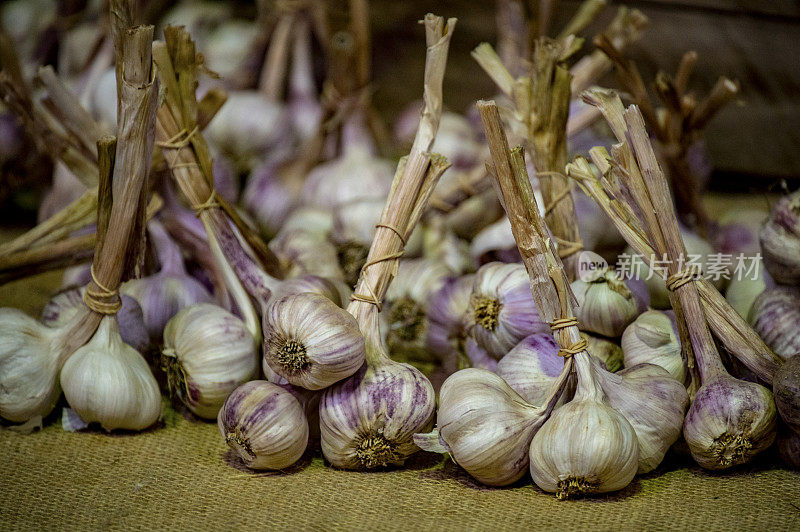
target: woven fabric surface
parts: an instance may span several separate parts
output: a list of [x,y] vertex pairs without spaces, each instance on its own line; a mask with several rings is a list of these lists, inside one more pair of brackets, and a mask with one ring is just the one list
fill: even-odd
[[404,470],[363,473],[336,470],[325,465],[320,457],[306,457],[289,472],[259,473],[248,471],[229,454],[215,424],[188,419],[167,408],[163,425],[140,434],[108,435],[101,432],[67,433],[55,422],[39,432],[25,436],[5,430],[0,432],[0,528],[104,528],[237,529],[254,528],[316,530],[385,529],[435,529],[439,530],[560,528],[604,530],[635,529],[681,529],[714,530],[727,529],[800,530],[800,474],[778,468],[768,457],[729,473],[711,474],[691,465],[687,458],[674,458],[655,472],[637,479],[620,493],[590,499],[561,502],[535,488],[528,479],[508,489],[490,489],[479,485],[457,466],[432,454],[418,454]]

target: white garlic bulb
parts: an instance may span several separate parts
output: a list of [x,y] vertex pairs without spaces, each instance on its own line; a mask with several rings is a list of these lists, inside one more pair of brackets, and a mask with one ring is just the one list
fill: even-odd
[[635,430],[622,414],[610,406],[595,376],[595,370],[587,353],[579,353],[574,358],[579,377],[575,397],[568,403],[555,411],[534,436],[530,445],[530,472],[535,484],[545,491],[554,493],[560,499],[619,490],[628,485],[636,474],[638,466],[638,443]]
[[575,296],[578,305],[575,311],[582,330],[592,332],[613,338],[619,337],[627,326],[634,320],[639,313],[639,305],[633,293],[611,268],[605,268],[583,274],[582,279],[577,279],[571,283],[571,288]]
[[207,419],[215,419],[226,397],[238,386],[252,379],[256,374],[258,365],[254,339],[243,321],[229,312],[215,305],[203,303],[184,308],[170,320],[164,330],[164,346],[162,350],[162,364],[167,374],[170,390],[197,416]]
[[141,430],[148,427],[157,421],[161,413],[161,397],[157,383],[147,363],[140,353],[123,342],[119,334],[115,316],[104,316],[91,340],[69,357],[61,370],[60,383],[70,407],[87,423],[97,422],[108,431],[116,429]]
[[482,229],[472,240],[470,246],[470,255],[474,264],[482,264],[488,261],[517,262],[521,260],[508,218],[504,217]]
[[363,336],[354,317],[324,297],[317,294],[306,293],[285,296],[271,300],[263,315],[264,357],[270,368],[292,384],[311,390],[323,389],[353,374],[364,363],[365,349]]
[[[126,295],[120,295],[121,307],[116,316],[121,336],[124,342],[140,352],[144,352],[150,347],[150,338],[146,328],[141,307],[135,299]],[[58,294],[51,299],[42,311],[41,322],[46,326],[55,328],[67,325],[81,312],[86,308],[83,298],[85,287],[67,290]]]
[[508,264],[495,262],[482,266],[475,275],[468,316],[470,332],[478,344],[492,356],[499,359],[526,336],[539,332],[549,332],[549,326],[541,321],[531,294],[527,271],[522,264]]
[[218,427],[227,444],[242,460],[246,466],[255,469],[283,469],[295,463],[301,458],[307,447],[309,438],[309,425],[302,405],[293,394],[279,386],[270,382],[257,380],[246,383],[235,389],[225,401],[218,414]]
[[0,308],[0,417],[13,422],[24,422],[36,416],[46,416],[54,407],[60,396],[60,388],[58,384],[58,373],[63,362],[63,355],[59,350],[61,329],[48,328],[17,309],[9,308]]
[[397,274],[387,291],[383,310],[381,315],[385,324],[386,344],[390,354],[395,358],[420,361],[432,361],[443,354],[429,351],[427,338],[429,330],[428,307],[430,295],[438,291],[452,272],[443,263],[427,259],[407,259],[400,261]]
[[621,343],[623,351],[625,367],[631,367],[643,363],[654,364],[663,368],[676,380],[686,385],[689,373],[681,352],[681,345],[674,313],[670,311],[651,310],[643,313],[632,323],[628,326],[622,336]]
[[638,473],[643,474],[656,468],[661,462],[668,449],[680,436],[685,412],[689,399],[685,387],[674,379],[661,367],[651,364],[639,364],[616,373],[610,373],[601,369],[593,359],[597,377],[610,405],[627,419],[635,431],[638,442]]
[[337,251],[335,246],[329,241],[325,235],[315,231],[307,231],[303,229],[283,230],[269,242],[268,246],[278,258],[287,277],[293,277],[305,274],[311,274],[332,279],[344,279],[344,275],[337,259]]
[[559,348],[551,334],[537,333],[523,339],[498,362],[496,372],[505,382],[528,402],[535,405],[543,404],[550,392],[552,386],[562,372],[564,365],[564,359],[557,355]]

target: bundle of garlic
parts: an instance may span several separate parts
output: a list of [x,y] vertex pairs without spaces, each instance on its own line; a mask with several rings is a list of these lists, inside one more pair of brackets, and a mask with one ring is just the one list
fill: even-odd
[[[605,175],[599,187],[590,189],[596,198],[602,198],[602,186],[616,199],[614,205],[629,244],[636,247],[638,239],[628,237],[633,233],[650,242],[659,254],[669,258],[667,285],[672,293],[671,298],[681,331],[681,347],[686,352],[690,370],[697,364],[699,379],[692,383],[696,392],[685,420],[684,435],[692,455],[701,466],[711,469],[722,469],[745,462],[770,445],[775,437],[775,406],[771,392],[759,384],[737,380],[727,373],[707,326],[717,317],[701,305],[700,292],[705,285],[698,271],[686,265],[686,249],[682,241],[666,182],[649,140],[641,113],[635,105],[626,110],[616,95],[597,89],[586,92],[584,98],[602,111],[620,143],[613,148],[611,157],[601,148],[593,148],[590,152],[596,165]],[[569,172],[580,175],[585,166],[579,161],[567,167]],[[728,307],[725,316],[726,320],[735,320],[740,316]],[[588,185],[590,181],[582,177],[581,183]],[[735,356],[742,356],[735,350],[730,351]]]

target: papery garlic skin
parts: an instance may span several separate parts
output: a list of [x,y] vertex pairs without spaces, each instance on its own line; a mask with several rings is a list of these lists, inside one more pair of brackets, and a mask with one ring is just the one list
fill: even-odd
[[287,277],[292,277],[309,274],[335,279],[343,279],[344,275],[337,259],[337,252],[335,246],[328,240],[327,236],[318,232],[301,229],[288,230],[284,228],[275,238],[270,241],[268,246],[278,258]]
[[525,338],[505,355],[498,363],[496,372],[508,385],[528,402],[537,406],[543,404],[549,394],[551,386],[559,376],[564,366],[564,359],[557,354],[559,349],[558,345],[550,334],[538,333]]
[[764,264],[774,280],[780,284],[793,285],[800,283],[800,190],[782,198],[774,205],[769,219],[761,231],[760,240]]
[[307,448],[309,437],[309,426],[303,407],[293,394],[277,385],[269,382],[256,380],[241,385],[228,396],[218,414],[218,427],[227,444],[242,460],[247,467],[254,469],[268,469],[275,470],[289,467],[300,459]]
[[273,155],[268,158],[266,162],[254,169],[248,178],[241,202],[253,216],[264,233],[270,236],[277,234],[299,201],[299,189],[301,180],[297,178],[298,183],[287,182],[281,174],[282,166],[288,163],[288,156],[277,156]]
[[774,288],[775,284],[764,267],[758,269],[757,278],[733,276],[725,292],[725,298],[738,314],[745,319],[748,319],[752,308],[756,300],[765,290]]
[[480,482],[493,486],[503,486],[513,483],[524,475],[528,465],[528,452],[531,439],[540,425],[538,409],[526,401],[499,376],[486,370],[468,367],[449,376],[440,389],[437,422],[440,437],[454,461]]
[[119,334],[116,319],[112,316],[106,316],[102,320],[92,339],[68,358],[61,371],[60,383],[70,407],[87,423],[98,422],[107,432],[116,429],[141,430],[150,426],[157,421],[161,413],[161,397],[157,383],[147,363],[140,353],[123,342]]
[[58,373],[62,363],[58,350],[60,330],[46,327],[16,308],[0,308],[0,417],[7,420],[18,423],[24,422],[36,416],[45,416],[52,411],[61,393],[58,383]]
[[[140,352],[144,352],[150,347],[150,338],[146,328],[141,307],[135,299],[126,295],[120,295],[121,307],[117,314],[118,324],[120,335],[124,342]],[[64,326],[74,319],[85,306],[83,298],[85,287],[63,291],[53,297],[43,309],[41,317],[42,324],[52,328]]]
[[243,321],[226,310],[211,304],[196,304],[183,309],[170,320],[164,330],[164,345],[162,351],[162,364],[166,370],[171,391],[197,416],[207,419],[215,419],[225,399],[238,386],[252,379],[256,374],[258,367],[255,342],[252,335]]
[[350,378],[325,390],[320,403],[320,421],[321,445],[324,456],[333,466],[344,469],[362,470],[403,464],[408,457],[420,449],[413,441],[413,434],[430,430],[435,414],[435,393],[431,384],[420,371],[410,365],[387,360],[378,366],[366,365]]
[[582,353],[575,356],[579,371],[578,384],[575,396],[570,402],[554,411],[552,415],[535,434],[530,445],[530,473],[536,485],[545,491],[555,493],[559,500],[592,493],[602,493],[621,489],[629,484],[635,475],[638,467],[638,443],[635,430],[624,416],[608,404],[594,377],[594,370],[587,354]]
[[482,229],[472,240],[470,244],[470,254],[474,264],[489,264],[489,261],[500,261],[506,263],[518,262],[521,260],[511,228],[510,222],[504,217]]
[[787,426],[796,432],[800,433],[800,353],[788,358],[788,359],[776,372],[773,379],[773,391],[777,409]]
[[785,359],[800,351],[800,297],[800,290],[794,287],[778,286],[770,290],[766,290],[756,298],[750,312],[749,320],[754,329],[769,347],[777,354]]
[[613,270],[608,268],[585,274],[582,279],[577,279],[570,284],[578,304],[575,313],[580,323],[581,329],[587,331],[613,338],[619,337],[627,326],[639,315],[639,305],[632,292]]
[[349,300],[350,292],[350,288],[340,280],[332,279],[309,274],[305,274],[298,276],[283,280],[276,285],[272,291],[271,297],[275,299],[290,295],[295,295],[305,293],[312,293],[320,295],[328,299],[339,307]]
[[508,264],[495,262],[484,265],[476,273],[467,317],[471,335],[475,338],[476,342],[492,356],[499,359],[503,356],[521,340],[530,334],[549,332],[549,326],[541,321],[532,298],[527,271],[522,264]]
[[457,358],[465,353],[465,342],[467,338],[467,327],[466,316],[471,296],[473,280],[473,274],[464,276],[447,278],[438,290],[430,296],[428,304],[428,331],[426,339],[426,343],[429,350],[439,353],[443,360],[453,357]]
[[614,374],[596,368],[596,374],[610,405],[624,416],[635,430],[638,443],[638,473],[643,474],[653,470],[661,463],[667,451],[681,434],[685,412],[689,402],[688,394],[684,386],[673,378],[664,368],[651,364],[639,364]]
[[677,381],[685,384],[689,375],[686,365],[681,353],[681,347],[676,320],[672,311],[664,311],[652,310],[643,313],[625,329],[621,339],[625,367],[630,367],[644,363],[654,364],[663,368]]
[[464,352],[472,368],[483,369],[492,372],[496,372],[498,364],[498,360],[492,357],[482,348],[476,342],[473,337],[467,337],[464,343]]
[[264,357],[271,369],[294,385],[311,390],[323,389],[353,374],[364,363],[365,351],[364,340],[355,318],[326,298],[317,294],[306,293],[286,296],[271,300],[263,315]]
[[726,373],[704,381],[694,398],[685,419],[684,428],[684,437],[696,462],[705,469],[723,469],[744,463],[771,445],[775,438],[776,426],[776,408],[771,392],[758,384],[735,379]]
[[622,369],[624,362],[624,357],[622,347],[614,341],[598,336],[586,333],[581,333],[581,337],[587,341],[588,345],[587,350],[591,356],[603,363],[604,368],[613,373]]

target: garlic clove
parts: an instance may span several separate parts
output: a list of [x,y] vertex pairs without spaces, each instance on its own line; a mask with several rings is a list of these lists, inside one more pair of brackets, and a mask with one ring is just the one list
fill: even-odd
[[528,465],[528,452],[531,439],[541,424],[541,413],[535,406],[529,403],[509,386],[500,376],[483,369],[467,368],[454,373],[445,381],[440,390],[437,423],[439,434],[454,461],[480,482],[493,486],[503,486],[513,483],[524,475]]
[[142,355],[121,340],[116,320],[113,316],[105,316],[92,339],[68,358],[61,371],[60,382],[70,407],[87,423],[98,422],[107,432],[116,429],[141,430],[155,423],[161,414],[161,397],[157,383]]
[[256,380],[244,384],[235,389],[225,401],[218,414],[218,427],[227,444],[242,460],[247,467],[254,469],[268,469],[275,470],[289,467],[300,459],[307,448],[309,437],[309,425],[302,405],[293,394],[277,385],[269,382]]
[[311,390],[323,389],[353,374],[364,362],[365,352],[364,339],[355,318],[326,298],[317,294],[305,293],[271,299],[263,315],[264,358],[271,369],[294,385]]
[[684,426],[684,437],[694,458],[699,465],[707,469],[723,469],[744,463],[771,445],[775,438],[776,424],[776,408],[771,392],[759,384],[738,380],[725,373],[704,383],[695,396],[686,416]]
[[21,423],[38,416],[44,417],[51,412],[60,396],[61,390],[58,384],[58,373],[61,363],[58,350],[60,330],[46,327],[17,309],[9,308],[0,308],[0,417],[16,423]]
[[495,358],[499,359],[524,338],[531,334],[539,332],[544,333],[549,332],[549,326],[541,321],[532,298],[527,272],[522,264],[508,264],[495,262],[487,264],[480,268],[475,276],[468,314],[468,324],[471,334],[479,345]]
[[197,416],[207,419],[215,419],[225,399],[235,388],[253,378],[258,370],[256,348],[251,334],[243,321],[229,312],[217,306],[203,303],[192,305],[181,310],[169,321],[164,331],[164,344],[161,360],[167,374],[170,390]]
[[625,367],[630,367],[645,363],[654,364],[663,368],[677,381],[686,384],[689,373],[681,352],[681,346],[676,322],[673,311],[665,311],[651,310],[642,314],[624,330],[621,340]]
[[432,427],[435,411],[435,393],[431,384],[420,371],[410,365],[391,361],[387,361],[375,367],[366,365],[350,378],[325,390],[320,403],[320,425],[322,450],[325,457],[333,466],[344,469],[362,470],[403,464],[408,457],[419,450],[413,439],[414,434],[428,431]]
[[534,405],[539,405],[543,404],[550,392],[552,385],[560,375],[564,365],[564,359],[557,355],[559,348],[551,334],[538,333],[527,337],[514,347],[498,362],[496,373],[516,392],[528,402]]

